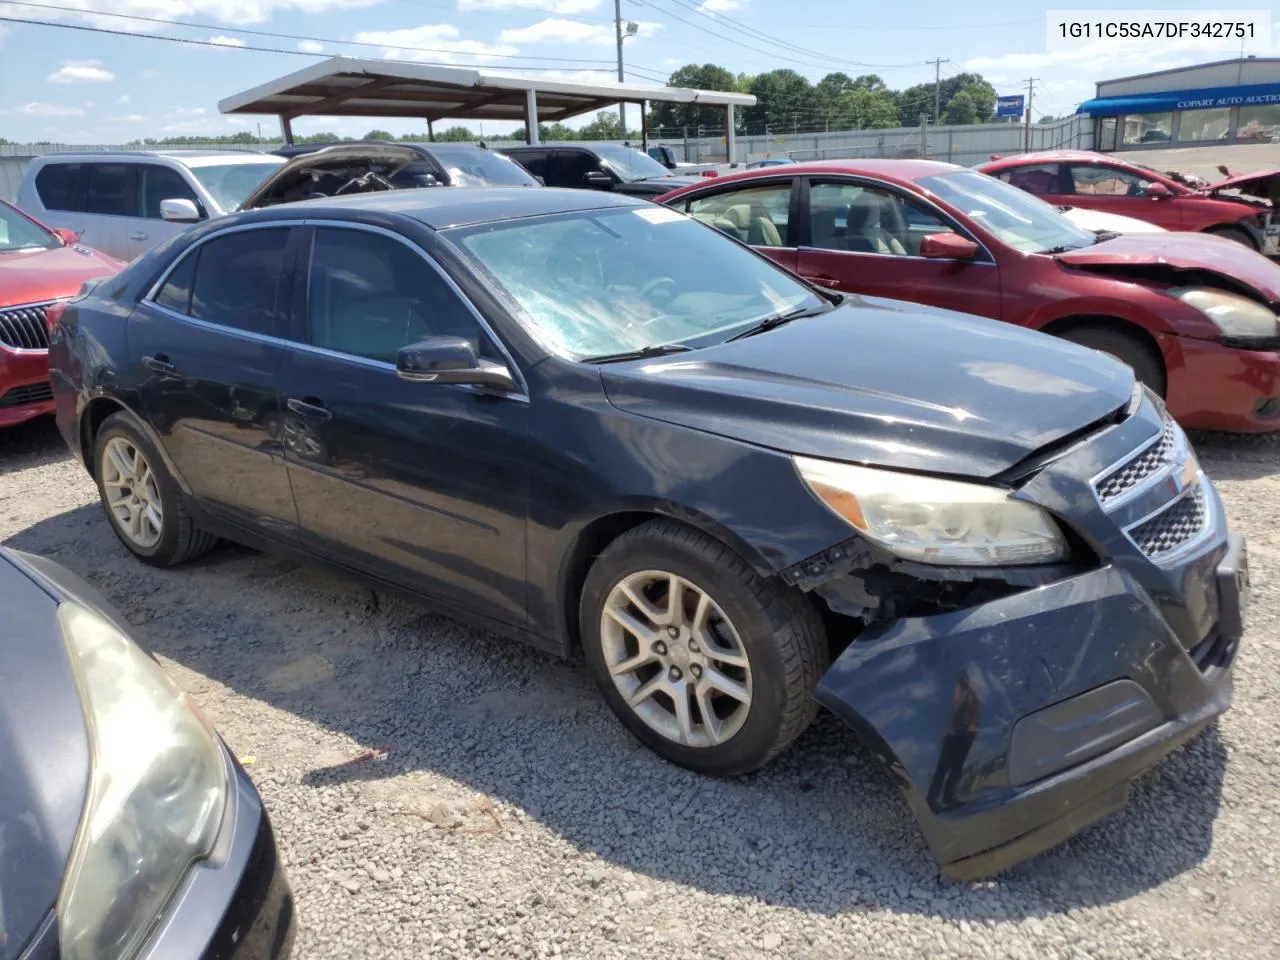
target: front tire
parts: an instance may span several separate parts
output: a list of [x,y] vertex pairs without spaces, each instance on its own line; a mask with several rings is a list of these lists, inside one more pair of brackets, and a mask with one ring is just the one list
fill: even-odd
[[620,720],[646,746],[672,762],[704,774],[730,776],[753,771],[775,758],[809,726],[818,709],[811,693],[828,659],[826,635],[815,611],[801,596],[774,580],[763,579],[731,549],[699,532],[667,520],[654,520],[626,532],[603,551],[587,575],[580,607],[580,627],[586,658],[597,685]]
[[1209,228],[1206,232],[1235,242],[1257,252],[1258,248],[1253,239],[1246,231],[1235,227],[1219,227],[1217,228]]
[[187,561],[207,552],[216,544],[217,538],[195,526],[176,483],[166,469],[163,459],[131,414],[119,412],[107,417],[95,438],[94,453],[94,473],[102,502],[109,521],[118,538],[135,556],[152,565],[166,567]]
[[1080,326],[1061,334],[1062,338],[1109,355],[1131,367],[1139,381],[1150,388],[1161,397],[1165,397],[1166,385],[1165,369],[1162,358],[1138,337],[1124,331],[1105,326]]

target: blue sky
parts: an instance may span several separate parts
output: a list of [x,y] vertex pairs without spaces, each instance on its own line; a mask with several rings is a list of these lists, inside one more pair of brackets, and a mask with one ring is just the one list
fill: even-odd
[[[308,52],[554,70],[558,76],[614,77],[613,0],[36,0],[22,5],[0,0],[0,16],[216,41],[228,47],[201,48],[126,35],[112,35],[0,21],[0,136],[19,142],[119,143],[136,137],[226,133],[257,126],[257,118],[225,118],[216,112],[219,99],[316,61]],[[1045,12],[1065,3],[960,4],[950,0],[903,0],[890,4],[826,0],[622,0],[622,17],[640,24],[639,36],[625,41],[629,80],[659,80],[681,64],[713,62],[743,73],[789,66],[816,81],[827,72],[878,73],[894,88],[933,79],[928,59],[944,56],[943,75],[970,69],[984,74],[1002,95],[1022,92],[1026,76],[1038,76],[1036,111],[1063,115],[1090,96],[1097,80],[1232,56],[1179,44],[1144,42],[1122,49],[1046,52]],[[324,129],[358,137],[376,122],[320,118],[297,121],[299,134]],[[1203,2],[1150,5],[1153,12],[1210,7]],[[423,127],[410,121],[376,121],[397,134]],[[323,44],[253,34],[250,30],[324,39]],[[253,52],[234,45],[274,47],[294,53]],[[1276,5],[1253,2],[1251,9],[1269,9],[1280,26]],[[131,14],[163,22],[142,22],[105,14]],[[263,117],[263,133],[277,130],[275,118]],[[1271,50],[1256,42],[1245,49],[1266,56]],[[361,41],[362,47],[332,41]]]

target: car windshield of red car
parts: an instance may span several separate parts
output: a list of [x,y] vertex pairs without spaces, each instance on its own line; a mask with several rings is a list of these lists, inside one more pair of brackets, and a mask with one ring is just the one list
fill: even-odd
[[61,244],[54,236],[36,223],[12,208],[0,203],[0,254],[25,250],[51,249],[57,247]]
[[1023,190],[976,171],[963,170],[921,179],[918,186],[933,193],[978,227],[984,229],[1012,248],[1025,253],[1059,252],[1088,246],[1097,241],[1094,234],[1075,225],[1056,208]]

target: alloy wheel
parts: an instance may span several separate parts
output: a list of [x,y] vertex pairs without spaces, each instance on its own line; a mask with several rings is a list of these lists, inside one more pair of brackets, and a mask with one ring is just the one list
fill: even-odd
[[750,663],[738,632],[711,595],[688,579],[666,571],[650,570],[629,574],[613,587],[602,610],[600,630],[605,664],[614,683],[634,714],[661,736],[687,747],[712,747],[730,740],[744,725],[752,702],[752,677]]
[[146,458],[137,446],[125,437],[115,436],[104,445],[101,467],[103,488],[107,507],[112,514],[120,531],[135,545],[144,549],[150,549],[158,543],[163,533],[163,509],[156,476]]

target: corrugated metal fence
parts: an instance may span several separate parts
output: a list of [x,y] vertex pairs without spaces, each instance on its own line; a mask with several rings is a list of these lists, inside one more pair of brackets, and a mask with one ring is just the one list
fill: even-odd
[[[1020,124],[999,123],[983,125],[930,127],[925,138],[921,128],[907,128],[737,137],[736,161],[746,161],[767,157],[788,156],[796,160],[887,157],[926,157],[972,167],[988,160],[991,155],[1022,152],[1024,129]],[[132,149],[121,145],[0,144],[0,197],[13,198],[32,157],[68,150],[118,151]],[[1093,145],[1092,124],[1088,117],[1077,116],[1058,123],[1031,126],[1032,150],[1059,148],[1091,149]],[[723,162],[726,158],[724,137],[657,137],[650,142],[670,145],[689,162]],[[247,149],[270,151],[276,145],[263,145]]]

